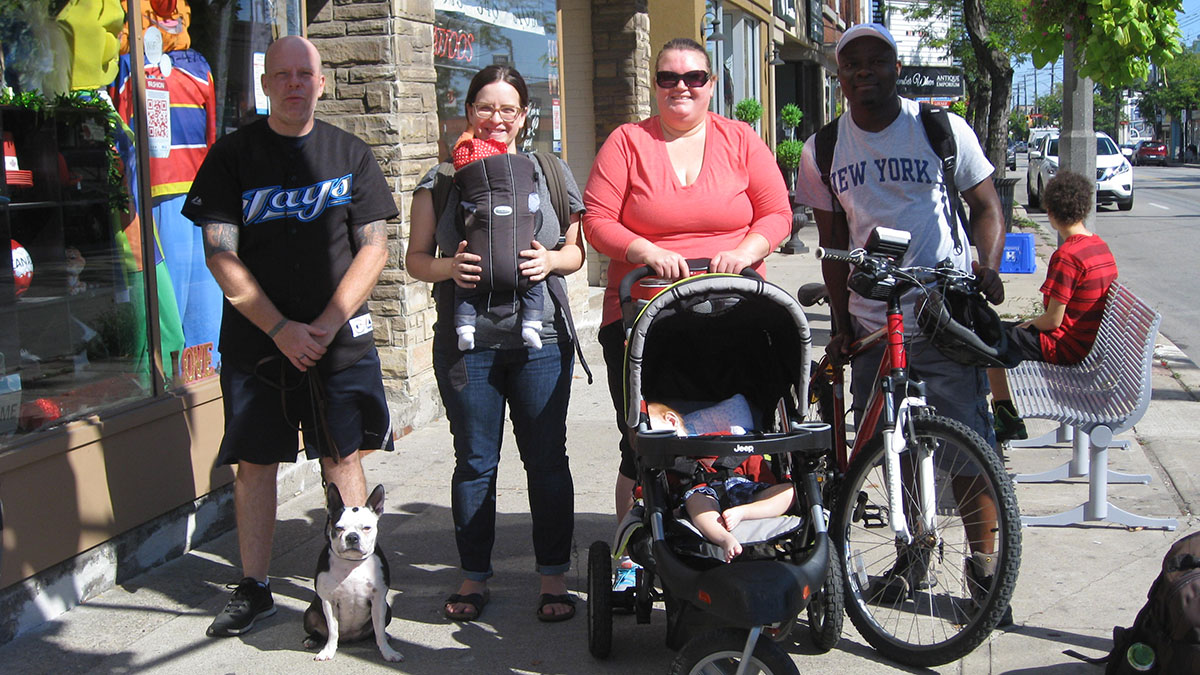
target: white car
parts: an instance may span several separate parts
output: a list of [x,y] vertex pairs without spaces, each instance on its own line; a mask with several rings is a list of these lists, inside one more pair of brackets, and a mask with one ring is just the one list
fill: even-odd
[[[1122,212],[1133,208],[1133,168],[1114,141],[1104,132],[1096,132],[1097,156],[1096,162],[1097,204],[1115,204]],[[1027,171],[1027,192],[1029,206],[1036,207],[1040,205],[1040,199],[1044,186],[1058,171],[1059,159],[1059,136],[1055,134],[1041,138],[1036,147],[1030,147]]]

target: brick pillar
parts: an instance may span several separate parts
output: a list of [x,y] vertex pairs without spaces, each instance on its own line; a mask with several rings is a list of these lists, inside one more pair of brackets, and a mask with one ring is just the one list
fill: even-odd
[[651,54],[649,19],[646,0],[592,0],[592,34],[594,65],[593,93],[594,99],[597,149],[618,125],[647,118],[651,113],[651,99],[649,65]]
[[310,13],[317,9],[308,27],[308,36],[322,53],[326,79],[325,93],[318,105],[317,117],[357,135],[373,148],[402,216],[388,225],[389,260],[369,301],[394,429],[402,434],[439,416],[442,411],[432,370],[432,337],[434,313],[429,284],[413,280],[403,271],[403,251],[408,238],[408,216],[412,190],[423,173],[437,162],[437,121],[432,41],[433,7],[431,0],[326,0],[318,9],[314,7],[323,0],[309,0]]

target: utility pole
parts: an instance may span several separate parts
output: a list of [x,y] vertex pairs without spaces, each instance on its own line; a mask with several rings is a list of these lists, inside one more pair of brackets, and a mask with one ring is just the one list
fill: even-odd
[[[1090,179],[1096,175],[1096,156],[1097,148],[1093,123],[1093,83],[1091,79],[1079,77],[1076,65],[1076,51],[1078,47],[1074,39],[1064,45],[1063,116],[1059,147],[1060,166]],[[1085,221],[1088,227],[1094,231],[1095,213],[1094,208]]]

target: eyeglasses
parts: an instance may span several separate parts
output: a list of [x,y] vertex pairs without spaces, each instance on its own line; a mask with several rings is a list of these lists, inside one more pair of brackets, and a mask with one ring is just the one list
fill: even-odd
[[475,114],[482,119],[490,119],[499,114],[500,119],[505,122],[512,122],[523,112],[522,108],[511,106],[496,107],[488,105],[478,105],[472,104]]
[[671,71],[658,71],[656,74],[656,82],[659,87],[667,89],[674,88],[682,80],[687,87],[702,87],[710,80],[711,76],[708,72],[701,70],[697,70],[684,73],[678,73]]

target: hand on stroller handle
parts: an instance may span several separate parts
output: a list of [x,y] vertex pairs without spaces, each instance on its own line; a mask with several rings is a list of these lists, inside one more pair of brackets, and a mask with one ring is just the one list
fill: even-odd
[[[620,284],[618,297],[623,304],[632,300],[632,289],[637,282],[648,277],[653,277],[656,273],[652,267],[645,265],[632,270],[623,277]],[[687,261],[690,270],[693,275],[709,272],[711,259],[707,258],[687,259]],[[762,280],[761,276],[751,268],[747,267],[740,272],[744,276]]]

